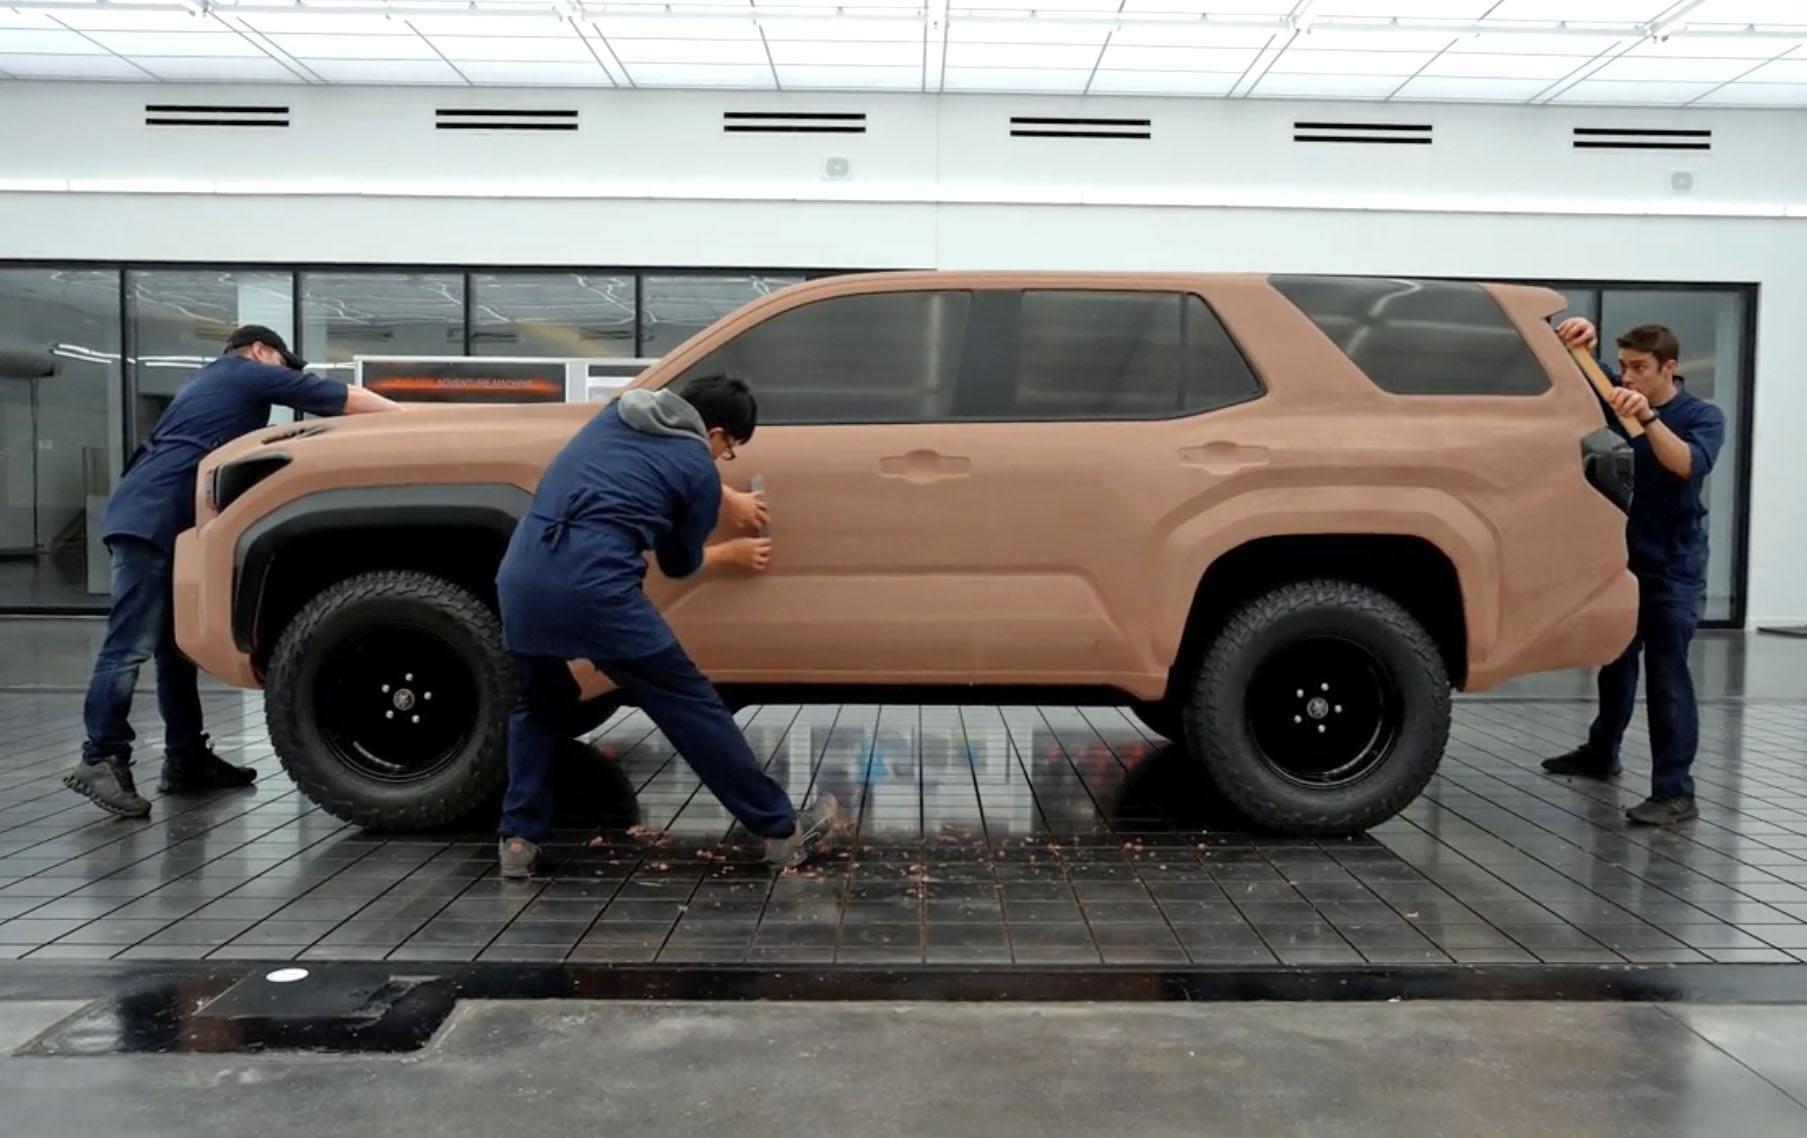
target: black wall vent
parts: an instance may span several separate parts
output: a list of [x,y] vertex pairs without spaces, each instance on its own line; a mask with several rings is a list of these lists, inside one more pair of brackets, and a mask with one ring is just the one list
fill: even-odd
[[574,109],[439,108],[435,110],[435,130],[532,131],[576,131],[579,127],[579,112]]
[[866,134],[866,114],[858,112],[773,112],[732,111],[723,113],[723,132],[731,134]]
[[246,105],[148,104],[144,106],[146,126],[179,126],[233,128],[253,127],[270,128],[287,128],[290,124],[290,108],[286,106]]
[[1630,129],[1578,127],[1573,130],[1573,148],[1587,150],[1692,151],[1710,151],[1712,132],[1707,129]]
[[1020,138],[1124,139],[1145,140],[1152,138],[1151,120],[1122,118],[1081,118],[1013,116],[1010,120],[1010,136]]
[[1300,143],[1353,144],[1364,145],[1431,145],[1433,141],[1433,126],[1428,124],[1296,121],[1293,124],[1293,142]]

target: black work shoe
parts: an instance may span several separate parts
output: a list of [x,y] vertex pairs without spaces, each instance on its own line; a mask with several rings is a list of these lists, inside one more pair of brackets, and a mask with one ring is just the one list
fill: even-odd
[[1644,825],[1661,826],[1698,818],[1698,811],[1692,795],[1679,795],[1666,798],[1652,797],[1626,811],[1630,822]]
[[93,761],[83,759],[62,779],[65,786],[89,799],[105,811],[121,817],[144,818],[151,813],[151,804],[137,792],[129,761],[121,758],[107,758]]
[[175,795],[196,794],[216,790],[241,788],[250,785],[257,776],[252,768],[231,764],[209,750],[179,756],[166,754],[158,787],[162,793]]
[[530,879],[537,867],[541,847],[521,837],[499,838],[498,853],[501,876],[506,879],[523,880]]
[[1544,760],[1541,767],[1545,772],[1556,775],[1574,776],[1598,779],[1607,779],[1617,776],[1622,768],[1617,765],[1603,765],[1582,747],[1562,755]]

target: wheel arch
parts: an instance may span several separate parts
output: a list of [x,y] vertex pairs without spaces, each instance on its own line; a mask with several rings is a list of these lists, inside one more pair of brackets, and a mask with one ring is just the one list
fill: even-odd
[[510,483],[441,483],[343,488],[316,492],[293,499],[246,527],[234,546],[230,620],[234,643],[261,667],[277,637],[308,597],[352,575],[376,569],[416,569],[431,572],[465,587],[493,605],[493,576],[515,527],[532,501],[529,492]]

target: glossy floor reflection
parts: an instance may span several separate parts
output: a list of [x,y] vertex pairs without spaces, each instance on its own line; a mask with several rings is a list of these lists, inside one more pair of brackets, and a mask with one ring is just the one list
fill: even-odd
[[[1316,843],[1250,835],[1215,804],[1190,764],[1112,709],[816,706],[750,708],[740,716],[757,752],[798,801],[830,790],[860,813],[860,841],[848,855],[803,873],[778,877],[640,714],[618,715],[595,740],[612,765],[567,770],[565,824],[541,880],[522,886],[495,878],[493,837],[481,832],[379,838],[342,825],[301,799],[272,760],[255,699],[225,691],[206,697],[220,750],[260,768],[258,787],[205,800],[159,800],[149,822],[107,820],[57,783],[79,742],[79,696],[70,691],[0,691],[0,959],[520,961],[687,964],[1233,965],[1807,962],[1807,699],[1716,698],[1703,708],[1699,820],[1672,832],[1627,829],[1621,811],[1645,791],[1648,755],[1641,717],[1627,743],[1627,773],[1613,786],[1548,779],[1535,763],[1576,740],[1592,711],[1588,702],[1527,696],[1461,701],[1444,772],[1404,815],[1360,840]],[[1793,683],[1807,673],[1807,642],[1770,640],[1764,653],[1794,645]],[[662,836],[635,840],[624,831],[636,820]],[[139,780],[154,785],[155,746]]]

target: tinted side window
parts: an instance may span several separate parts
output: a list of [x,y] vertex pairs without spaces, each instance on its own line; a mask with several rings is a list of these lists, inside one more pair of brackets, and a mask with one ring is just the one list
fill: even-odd
[[1177,293],[1133,291],[1030,290],[1022,295],[1014,405],[1015,416],[1030,419],[1121,418],[1162,418],[1214,409],[1260,395],[1260,385],[1219,320],[1199,297]]
[[1383,390],[1404,395],[1537,395],[1549,389],[1551,380],[1497,302],[1477,284],[1407,279],[1273,276],[1270,283],[1300,309]]
[[675,383],[697,375],[724,371],[744,377],[754,388],[761,423],[853,423],[929,421],[950,416],[970,306],[970,293],[956,291],[880,293],[828,298],[782,312],[746,330],[689,368]]

